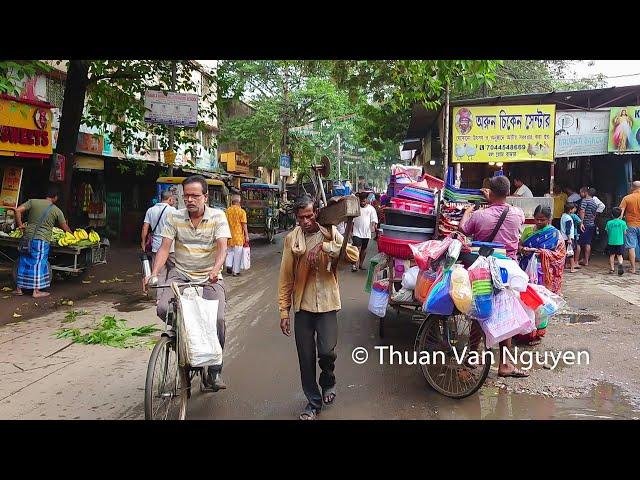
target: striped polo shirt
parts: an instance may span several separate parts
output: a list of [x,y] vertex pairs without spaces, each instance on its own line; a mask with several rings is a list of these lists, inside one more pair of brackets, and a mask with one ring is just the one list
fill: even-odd
[[[216,240],[222,238],[232,238],[225,213],[222,210],[205,206],[204,216],[196,229],[192,224],[187,208],[171,212],[168,216],[166,225],[162,233],[163,237],[175,240],[175,268],[193,281],[197,282],[206,280],[214,265],[217,251]],[[222,279],[221,270],[218,274],[218,278]]]

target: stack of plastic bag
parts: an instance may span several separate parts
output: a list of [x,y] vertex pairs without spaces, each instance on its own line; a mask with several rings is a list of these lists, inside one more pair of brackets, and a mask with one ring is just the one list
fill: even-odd
[[537,328],[533,319],[525,310],[520,300],[518,293],[510,289],[506,288],[493,296],[491,316],[481,321],[480,324],[486,336],[486,345],[490,348],[502,341],[510,338],[518,334],[526,334],[531,332]]
[[375,315],[381,318],[385,316],[389,300],[388,286],[389,286],[388,280],[381,280],[373,283],[368,304],[368,310]]

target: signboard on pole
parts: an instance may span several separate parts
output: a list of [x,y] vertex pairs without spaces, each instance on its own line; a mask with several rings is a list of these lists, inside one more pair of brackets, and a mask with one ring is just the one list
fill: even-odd
[[554,133],[555,105],[517,105],[519,106],[471,107],[458,107],[453,109],[452,161],[462,163],[515,162],[541,161],[554,162]]
[[144,120],[146,123],[161,124],[170,126],[194,128],[197,126],[198,110],[198,95],[194,94],[171,92],[166,93],[161,91],[147,90],[145,93],[145,111]]
[[555,157],[570,157],[604,155],[608,154],[607,146],[609,127],[609,109],[598,111],[561,111],[556,113],[555,152]]
[[610,110],[610,115],[608,145],[608,151],[615,153],[635,153],[640,152],[640,106],[632,106],[628,107],[612,107]]
[[283,154],[280,157],[280,176],[282,177],[286,177],[290,176],[291,172],[291,158],[289,155]]

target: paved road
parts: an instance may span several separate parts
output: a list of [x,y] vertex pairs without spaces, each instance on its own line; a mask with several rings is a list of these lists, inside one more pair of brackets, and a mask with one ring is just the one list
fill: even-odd
[[[619,388],[610,383],[600,382],[582,398],[560,398],[522,393],[516,382],[509,384],[516,387],[508,391],[497,380],[493,369],[486,386],[478,394],[460,401],[447,399],[429,389],[415,365],[379,365],[374,354],[365,365],[356,365],[350,357],[354,347],[366,347],[372,354],[376,345],[391,345],[398,350],[411,350],[418,326],[407,319],[388,321],[385,339],[378,338],[378,320],[367,311],[368,296],[363,292],[366,272],[353,273],[345,270],[340,272],[343,309],[339,314],[339,333],[336,368],[338,395],[335,405],[324,410],[320,419],[468,419],[511,418],[638,418]],[[69,345],[68,341],[55,339],[51,334],[60,327],[67,307],[44,316],[0,327],[0,418],[139,419],[143,417],[143,396],[146,365],[150,351],[145,349],[115,349],[101,346]],[[286,338],[279,330],[277,299],[277,280],[282,242],[281,234],[273,246],[256,239],[252,244],[252,269],[237,278],[228,278],[227,340],[224,374],[229,389],[215,394],[201,394],[196,388],[187,412],[188,419],[295,419],[306,402],[301,390],[294,338]],[[77,302],[73,309],[86,309],[90,315],[79,317],[74,324],[80,327],[94,323],[106,314],[114,314],[135,326],[155,322],[154,305],[127,285],[119,293],[117,289]],[[540,383],[553,386],[557,373],[545,370],[533,371]],[[549,344],[576,328],[559,326],[550,332]],[[137,259],[124,273],[135,276],[138,269]]]

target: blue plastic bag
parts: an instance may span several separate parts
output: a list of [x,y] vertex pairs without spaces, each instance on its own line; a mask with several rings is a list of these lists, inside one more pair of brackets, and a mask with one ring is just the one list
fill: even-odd
[[433,287],[422,309],[427,313],[442,315],[452,315],[454,308],[454,303],[450,293],[451,281],[451,271],[446,271],[441,281]]

